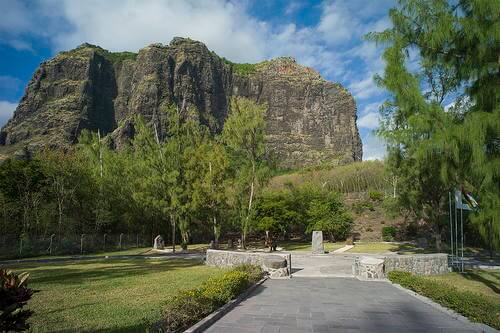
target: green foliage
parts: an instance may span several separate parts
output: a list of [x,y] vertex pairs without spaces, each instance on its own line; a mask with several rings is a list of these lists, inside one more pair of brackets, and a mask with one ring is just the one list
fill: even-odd
[[381,202],[382,202],[384,198],[384,194],[382,192],[376,191],[369,191],[369,197],[372,201]]
[[299,234],[310,233],[314,230],[322,230],[333,240],[338,240],[345,239],[351,231],[353,222],[352,217],[348,214],[339,194],[325,190],[324,188],[311,184],[303,184],[295,187],[291,185],[285,189],[275,190],[268,189],[262,196],[257,199],[255,207],[255,213],[253,217],[258,229],[262,231],[268,231],[278,234],[286,233],[289,235],[293,233]]
[[234,63],[223,57],[222,56],[221,60],[232,67],[234,73],[243,76],[247,76],[252,74],[256,72],[258,64],[242,63]]
[[[391,97],[382,108],[382,124],[380,133],[388,143],[389,154],[388,163],[400,185],[399,202],[401,206],[412,211],[416,217],[424,219],[434,230],[438,248],[447,211],[448,191],[462,187],[468,188],[480,198],[480,209],[470,216],[485,240],[500,247],[500,225],[498,221],[500,202],[500,157],[498,139],[500,128],[500,107],[498,90],[500,79],[498,57],[500,50],[498,27],[500,12],[498,1],[462,1],[455,4],[449,1],[400,0],[399,6],[388,13],[394,26],[384,32],[370,34],[369,38],[387,46],[383,56],[387,64],[383,76],[376,78],[378,84],[390,91]],[[420,66],[415,70],[409,70],[409,53],[418,54]],[[451,101],[455,105],[448,110],[444,109]]]
[[333,192],[311,202],[307,212],[308,218],[308,225],[306,231],[310,233],[315,230],[321,230],[330,236],[330,241],[345,240],[351,231],[353,224],[353,220],[349,213],[346,210],[338,194]]
[[396,236],[397,230],[394,226],[384,226],[382,229],[382,239],[385,241],[392,241],[394,240]]
[[255,73],[257,68],[257,64],[243,63],[234,63],[232,64],[233,70],[234,72],[239,75],[246,76]]
[[297,186],[303,183],[311,183],[322,187],[328,190],[340,193],[365,192],[369,190],[384,191],[388,186],[385,175],[386,171],[383,162],[377,161],[365,161],[363,162],[358,162],[347,165],[335,166],[324,166],[312,167],[287,173],[273,178],[269,186],[273,188],[280,188],[284,187],[288,184],[292,184]]
[[374,206],[372,202],[367,200],[361,200],[363,201],[358,201],[354,203],[353,202],[352,209],[356,214],[361,214],[367,210],[373,211],[375,210]]
[[180,292],[167,301],[163,313],[163,319],[152,327],[154,331],[161,329],[167,332],[179,332],[184,330],[229,301],[244,291],[262,275],[261,269],[257,266],[246,265],[235,268],[219,277],[212,278],[208,280],[199,288]]
[[122,62],[125,60],[136,60],[137,56],[137,53],[130,52],[124,51],[126,52],[107,52],[106,56],[111,62],[115,63]]
[[414,291],[422,295],[430,298],[436,302],[461,314],[474,321],[483,323],[500,330],[500,304],[495,300],[480,294],[468,291],[459,291],[456,287],[437,281],[427,279],[423,277],[415,276],[408,272],[396,271],[392,271],[388,273],[388,277],[393,283],[397,283],[406,288]]
[[249,230],[249,219],[253,212],[253,203],[258,184],[262,185],[267,179],[268,169],[266,168],[264,134],[265,126],[264,116],[267,108],[266,105],[260,105],[255,103],[249,99],[243,98],[233,98],[231,101],[231,111],[224,125],[222,136],[222,140],[227,146],[231,156],[232,168],[234,173],[233,192],[235,199],[233,203],[236,208],[236,220],[239,220],[240,229],[242,234],[242,244],[244,248],[246,244],[246,237]]
[[22,273],[18,275],[10,271],[4,269],[0,269],[0,331],[4,332],[15,331],[26,331],[30,326],[27,321],[34,311],[23,309],[35,291],[27,287],[27,280],[30,274]]
[[202,287],[201,294],[212,302],[215,307],[219,307],[231,300],[234,297],[249,287],[249,279],[247,274],[241,271],[230,271],[222,276],[209,279]]
[[242,272],[248,275],[249,282],[252,284],[256,283],[262,279],[264,274],[260,266],[253,265],[249,264],[241,264],[243,265],[236,266],[233,270]]

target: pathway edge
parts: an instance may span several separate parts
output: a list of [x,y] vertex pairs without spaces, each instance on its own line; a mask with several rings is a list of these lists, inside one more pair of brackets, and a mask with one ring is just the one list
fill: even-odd
[[406,293],[440,311],[449,315],[455,319],[465,324],[471,325],[480,332],[492,333],[499,332],[499,331],[485,324],[481,323],[473,322],[466,317],[454,311],[443,306],[429,298],[425,296],[419,294],[411,290],[405,288],[400,285],[393,282],[389,280],[386,281],[396,288]]
[[242,301],[247,298],[250,294],[267,280],[269,276],[265,276],[260,280],[256,283],[250,287],[244,292],[237,297],[216,310],[189,328],[184,331],[184,333],[199,333],[204,331],[213,324],[239,304]]

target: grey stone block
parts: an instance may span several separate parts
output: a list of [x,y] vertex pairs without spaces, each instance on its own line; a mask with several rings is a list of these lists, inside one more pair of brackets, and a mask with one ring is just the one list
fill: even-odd
[[312,253],[315,254],[324,254],[323,235],[322,231],[313,231],[312,236]]

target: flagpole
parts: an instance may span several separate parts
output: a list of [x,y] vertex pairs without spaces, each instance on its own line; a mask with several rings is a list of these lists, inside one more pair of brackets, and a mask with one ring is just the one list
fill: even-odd
[[463,209],[462,204],[460,209],[461,221],[461,271],[463,274],[464,270],[464,243],[463,224]]
[[[458,262],[458,256],[459,258],[458,251],[458,232],[457,215],[457,200],[455,200],[454,214],[455,216],[455,250],[456,254],[455,257]],[[456,193],[455,196],[456,197]],[[456,199],[458,198],[454,198]]]
[[449,194],[449,208],[450,224],[450,228],[451,252],[451,260],[453,266],[454,259],[454,255],[453,238],[453,229],[452,212],[451,193],[450,191]]

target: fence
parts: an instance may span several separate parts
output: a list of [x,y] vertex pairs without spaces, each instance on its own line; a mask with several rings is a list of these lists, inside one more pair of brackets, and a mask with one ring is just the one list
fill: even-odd
[[0,259],[9,259],[26,257],[69,254],[73,255],[77,255],[124,250],[134,248],[144,247],[152,245],[152,238],[148,235],[123,233],[121,234],[90,234],[68,235],[60,237],[54,234],[41,237],[20,237],[16,235],[0,235]]

